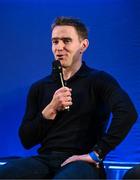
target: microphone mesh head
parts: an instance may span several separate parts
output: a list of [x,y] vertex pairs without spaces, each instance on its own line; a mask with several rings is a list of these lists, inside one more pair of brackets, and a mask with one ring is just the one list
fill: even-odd
[[54,60],[52,63],[53,72],[54,71],[58,73],[62,73],[62,68],[61,64],[59,60]]

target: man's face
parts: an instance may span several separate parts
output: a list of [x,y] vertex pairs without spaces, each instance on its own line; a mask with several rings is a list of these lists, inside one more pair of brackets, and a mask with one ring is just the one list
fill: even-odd
[[53,29],[52,34],[52,51],[56,60],[60,60],[63,67],[65,68],[70,67],[76,63],[76,62],[81,61],[81,49],[83,45],[83,41],[79,39],[79,37],[74,27],[72,26],[57,26]]

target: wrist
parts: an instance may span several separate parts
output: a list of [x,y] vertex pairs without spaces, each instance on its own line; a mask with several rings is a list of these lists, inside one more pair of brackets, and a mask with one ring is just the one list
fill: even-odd
[[89,155],[92,159],[98,163],[99,163],[103,160],[101,158],[100,160],[98,153],[94,151],[93,151],[89,153]]
[[46,119],[53,119],[51,120],[55,119],[57,112],[53,107],[53,105],[52,107],[50,103],[49,105],[45,107],[45,108],[42,112],[43,117]]
[[104,158],[106,154],[107,153],[103,153],[105,152],[101,149],[102,148],[98,146],[100,145],[96,145],[91,149],[98,154],[100,159],[104,159]]

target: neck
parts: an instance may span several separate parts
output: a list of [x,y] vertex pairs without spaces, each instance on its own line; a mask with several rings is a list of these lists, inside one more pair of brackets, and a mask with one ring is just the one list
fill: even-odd
[[80,68],[82,64],[81,60],[80,62],[76,63],[78,64],[73,64],[71,67],[63,68],[63,74],[64,80],[67,80],[75,74]]

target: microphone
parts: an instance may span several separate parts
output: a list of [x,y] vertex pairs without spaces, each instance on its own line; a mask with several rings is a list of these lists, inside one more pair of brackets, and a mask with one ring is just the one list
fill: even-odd
[[65,87],[65,83],[63,77],[62,67],[60,61],[58,60],[54,60],[52,64],[53,71],[58,75],[59,74],[60,79],[62,87]]
[[[62,87],[65,87],[65,82],[63,76],[62,66],[59,60],[54,60],[52,64],[53,71],[57,74],[59,74],[60,79]],[[69,108],[71,107],[68,106],[64,108],[68,111],[69,111]]]

